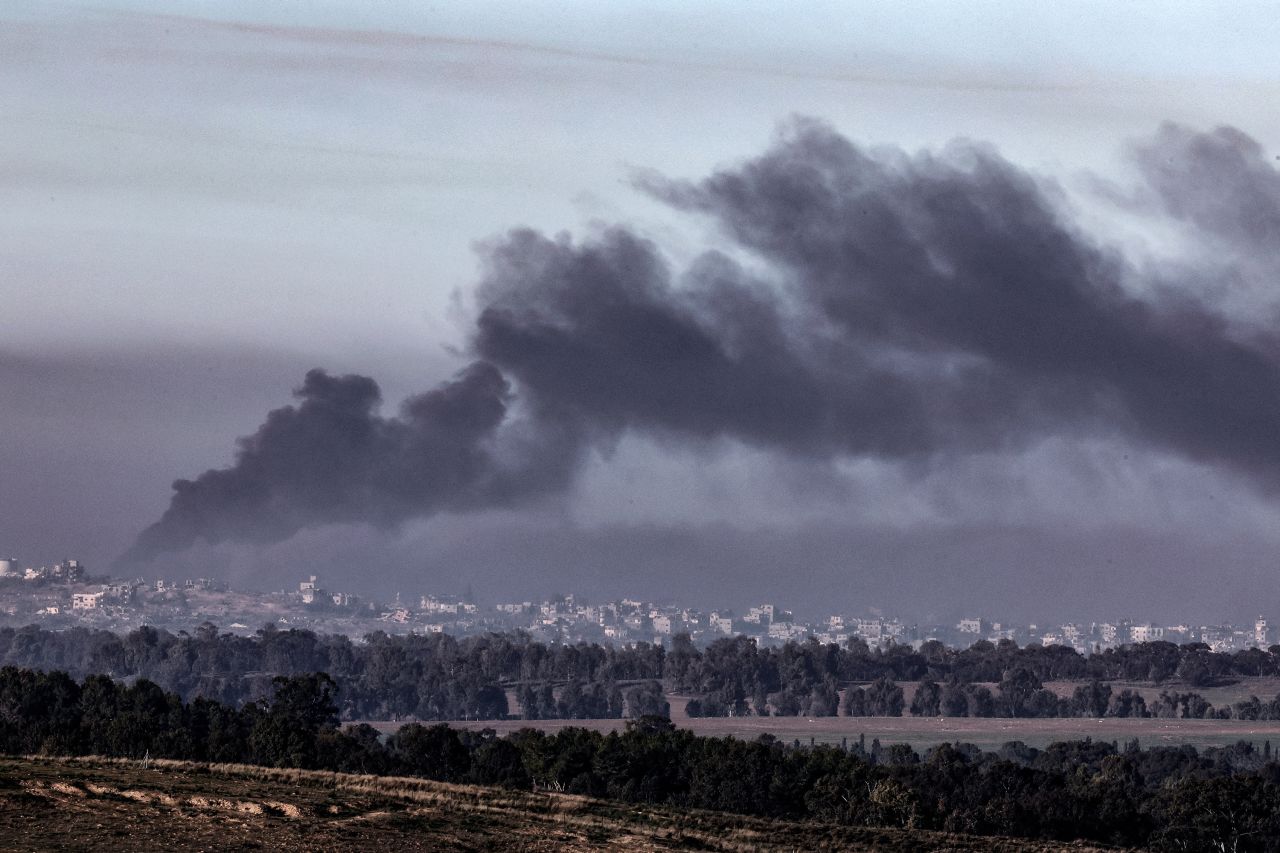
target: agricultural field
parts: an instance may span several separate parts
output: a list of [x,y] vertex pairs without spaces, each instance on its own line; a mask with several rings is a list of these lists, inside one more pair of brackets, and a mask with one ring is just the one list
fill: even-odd
[[[906,742],[918,751],[943,743],[966,742],[991,751],[1012,740],[1040,748],[1057,741],[1090,739],[1123,743],[1137,738],[1143,747],[1188,744],[1198,747],[1230,745],[1243,740],[1259,746],[1269,739],[1274,747],[1280,746],[1280,721],[1226,721],[1212,720],[1087,718],[1012,719],[1008,718],[826,717],[816,718],[797,717],[673,718],[676,725],[703,736],[731,736],[749,740],[767,734],[786,742],[830,744],[851,743],[864,736],[868,745],[876,738],[884,745]],[[552,732],[574,725],[604,732],[623,730],[624,720],[472,721],[452,721],[448,726],[478,730],[489,728],[503,734],[530,727]],[[371,723],[385,733],[394,732],[402,723]]]
[[[1227,705],[1246,700],[1252,695],[1264,701],[1274,699],[1280,692],[1280,678],[1266,676],[1262,677],[1244,677],[1219,686],[1197,687],[1177,681],[1171,681],[1157,685],[1146,682],[1110,681],[1113,692],[1130,689],[1140,693],[1149,705],[1157,699],[1161,692],[1199,693],[1205,700],[1216,707]],[[1044,686],[1061,696],[1069,696],[1080,682],[1045,681]]]
[[[684,711],[690,696],[667,694],[673,723],[703,736],[732,736],[750,740],[766,733],[786,742],[835,744],[877,739],[884,745],[907,743],[919,751],[942,743],[967,742],[990,751],[1009,741],[1021,741],[1038,749],[1056,741],[1089,739],[1124,742],[1137,738],[1143,747],[1164,745],[1223,746],[1246,740],[1260,748],[1267,741],[1280,748],[1280,720],[1263,721],[1144,718],[1053,718],[1049,719],[872,717],[784,717],[690,718]],[[1280,677],[1243,678],[1234,683],[1217,687],[1197,688],[1174,682],[1158,685],[1136,682],[1110,682],[1114,692],[1129,688],[1142,693],[1147,702],[1153,702],[1162,691],[1197,692],[1215,706],[1243,701],[1253,694],[1267,701],[1280,693]],[[626,721],[614,719],[595,720],[565,720],[449,721],[449,726],[477,730],[489,728],[503,734],[530,727],[552,732],[574,725],[604,732],[622,730]],[[1079,682],[1047,682],[1044,687],[1069,697]],[[404,723],[369,721],[379,730],[391,734]],[[908,704],[917,686],[915,682],[900,682]],[[517,707],[514,694],[509,697],[510,708]]]
[[1083,846],[889,829],[867,829],[763,820],[703,811],[624,805],[564,794],[520,792],[409,779],[183,762],[40,758],[0,760],[0,842],[6,850],[156,850],[195,851],[263,849],[284,851],[403,850],[640,851],[657,850],[754,851],[811,850],[1042,853],[1099,849]]

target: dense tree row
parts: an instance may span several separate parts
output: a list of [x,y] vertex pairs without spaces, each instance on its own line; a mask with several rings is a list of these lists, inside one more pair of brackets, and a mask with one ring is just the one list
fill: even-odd
[[[670,648],[643,643],[621,648],[591,644],[551,645],[534,642],[525,634],[496,634],[458,639],[443,634],[390,636],[379,631],[360,640],[268,626],[249,637],[223,633],[207,623],[189,635],[144,627],[125,635],[79,628],[57,633],[36,628],[0,629],[0,664],[67,672],[78,678],[98,673],[125,680],[143,677],[188,700],[201,697],[236,706],[269,696],[274,676],[324,671],[340,686],[339,714],[342,719],[491,719],[514,715],[530,719],[638,716],[643,713],[665,713],[663,690],[692,695],[688,710],[691,715],[895,715],[903,713],[946,716],[1232,716],[1253,720],[1280,716],[1275,702],[1254,700],[1215,710],[1196,693],[1171,693],[1150,704],[1135,692],[1111,694],[1108,680],[1164,681],[1173,678],[1195,687],[1238,676],[1280,673],[1280,647],[1220,655],[1199,644],[1146,643],[1083,657],[1070,648],[979,642],[967,649],[951,649],[929,641],[917,651],[903,645],[873,650],[857,639],[842,647],[810,641],[763,649],[747,637],[724,638],[700,650],[684,635],[673,638]],[[1059,697],[1042,687],[1049,680],[1079,682],[1074,696]],[[895,683],[920,682],[913,697],[906,699]]]
[[[236,706],[269,696],[274,676],[324,671],[341,687],[339,713],[343,719],[495,719],[522,712],[531,718],[615,716],[665,710],[659,689],[655,700],[652,683],[662,676],[665,649],[643,643],[621,650],[595,645],[543,645],[521,634],[458,638],[443,634],[407,635],[370,634],[357,643],[344,636],[326,636],[300,630],[278,630],[269,626],[248,637],[219,632],[208,623],[189,635],[145,627],[123,635],[80,628],[54,633],[34,627],[0,630],[0,664],[47,670],[63,670],[78,678],[101,673],[119,679],[146,678],[188,700],[201,697]],[[506,688],[514,690],[518,704],[532,697],[529,707],[511,708]]]
[[[1060,696],[1045,688],[1032,672],[1019,669],[1007,674],[994,693],[984,686],[952,682],[942,685],[927,679],[917,685],[908,711],[912,716],[989,717],[1142,717],[1280,720],[1280,695],[1269,701],[1263,701],[1254,696],[1230,706],[1214,707],[1199,694],[1164,691],[1149,706],[1142,693],[1128,688],[1115,691],[1110,684],[1096,680],[1077,685],[1070,697]],[[864,715],[886,715],[883,711],[869,709],[886,707],[883,701],[875,705],[860,705],[857,699],[851,699],[848,691],[841,712],[858,716],[860,706]],[[879,695],[886,695],[890,688],[878,681]],[[899,707],[902,701],[896,700],[892,704]]]
[[935,641],[925,642],[918,651],[904,645],[875,650],[856,638],[843,647],[810,641],[761,650],[752,639],[740,636],[716,641],[701,651],[684,637],[676,637],[666,658],[663,675],[674,689],[704,696],[716,707],[753,709],[766,707],[770,693],[787,693],[786,705],[822,704],[820,697],[810,696],[835,684],[866,683],[885,678],[900,682],[921,680],[964,685],[1004,682],[1010,673],[1023,672],[1036,681],[1145,681],[1157,684],[1174,679],[1198,688],[1243,676],[1280,675],[1280,646],[1216,654],[1203,644],[1142,643],[1083,656],[1070,647],[1029,645],[1021,648],[1011,641],[976,643],[966,649],[953,649]]
[[942,745],[921,755],[904,744],[839,747],[785,745],[766,735],[754,741],[697,737],[660,717],[643,716],[620,733],[604,734],[574,727],[550,735],[527,728],[508,737],[412,723],[382,741],[369,725],[338,729],[335,682],[322,672],[274,679],[274,697],[235,708],[202,698],[187,703],[144,679],[128,685],[97,675],[78,683],[62,672],[40,673],[8,667],[0,669],[0,751],[11,754],[92,754],[225,761],[365,773],[411,775],[440,780],[571,792],[632,802],[659,803],[760,816],[870,826],[891,826],[1058,840],[1079,840],[1180,851],[1280,851],[1280,765],[1272,761],[1269,744],[1260,752],[1245,742],[1230,748],[1159,747],[1148,749],[1089,741],[1055,744],[1042,751],[1014,742],[987,754],[968,744]]

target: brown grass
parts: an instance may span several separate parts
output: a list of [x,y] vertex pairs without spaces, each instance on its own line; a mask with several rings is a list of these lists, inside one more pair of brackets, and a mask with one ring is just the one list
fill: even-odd
[[9,850],[51,849],[216,850],[261,847],[281,851],[371,849],[529,850],[533,851],[694,849],[724,851],[836,850],[869,851],[943,850],[1017,853],[1086,848],[1075,846],[884,829],[861,829],[763,820],[710,812],[618,804],[576,796],[453,785],[416,779],[153,760],[148,768],[120,759],[0,759],[0,779],[15,779],[20,785],[0,788],[0,836]]

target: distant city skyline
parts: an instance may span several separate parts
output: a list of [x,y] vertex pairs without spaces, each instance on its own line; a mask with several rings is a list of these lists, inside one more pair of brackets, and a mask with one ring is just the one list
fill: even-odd
[[736,605],[724,596],[689,601],[669,596],[652,599],[623,593],[591,598],[573,590],[526,598],[501,593],[488,600],[475,595],[469,584],[459,595],[438,590],[397,591],[389,601],[366,596],[312,574],[283,589],[234,588],[218,578],[123,578],[91,573],[79,560],[68,559],[52,565],[20,567],[15,561],[0,561],[0,624],[15,627],[31,624],[59,630],[74,626],[123,631],[145,626],[182,630],[205,629],[209,624],[245,635],[268,625],[361,637],[372,631],[482,635],[492,632],[527,631],[535,640],[571,644],[593,642],[629,646],[639,643],[665,644],[684,633],[701,646],[721,638],[745,636],[765,645],[811,641],[845,647],[857,639],[874,646],[903,645],[917,649],[932,640],[961,649],[980,641],[1069,646],[1081,654],[1146,642],[1203,643],[1215,652],[1270,647],[1280,641],[1277,621],[1261,613],[1244,624],[1206,614],[1176,623],[1154,620],[1142,612],[1121,615],[1085,611],[1066,619],[1012,620],[988,607],[951,619],[895,612],[867,603],[843,606],[833,601],[807,611],[778,599]]

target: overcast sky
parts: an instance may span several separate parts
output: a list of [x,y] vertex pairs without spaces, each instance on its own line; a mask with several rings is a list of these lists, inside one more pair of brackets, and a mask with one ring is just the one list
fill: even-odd
[[[1275,285],[1280,267],[1280,20],[1271,4],[1004,3],[436,3],[155,2],[71,4],[13,0],[0,6],[0,553],[33,564],[75,555],[99,569],[129,550],[131,573],[225,576],[237,584],[280,588],[311,572],[361,592],[460,592],[469,581],[485,600],[568,591],[742,606],[761,598],[804,608],[885,609],[913,616],[1115,617],[1210,620],[1280,614],[1280,404]],[[377,380],[381,410],[358,384],[349,373]],[[195,483],[171,505],[176,478]]]

